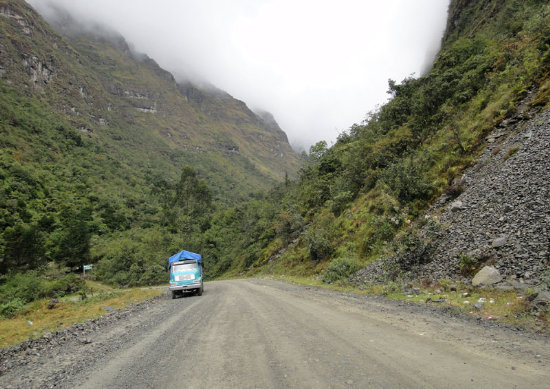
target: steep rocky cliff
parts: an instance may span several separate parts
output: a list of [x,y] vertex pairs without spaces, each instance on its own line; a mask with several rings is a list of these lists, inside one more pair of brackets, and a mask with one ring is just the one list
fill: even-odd
[[468,276],[486,264],[495,266],[505,278],[514,281],[519,280],[526,283],[538,283],[545,277],[550,261],[550,109],[530,119],[520,114],[505,122],[487,136],[488,145],[475,166],[465,172],[458,184],[465,191],[452,201],[445,201],[444,197],[425,215],[434,219],[440,230],[433,242],[436,248],[433,254],[433,260],[422,269],[422,273],[433,276]]
[[[547,20],[549,16],[548,4],[544,2],[453,0],[450,5],[447,27],[443,41],[442,58],[447,48],[481,40],[492,40],[501,49],[488,76],[493,76],[501,72],[495,87],[490,90],[484,104],[490,106],[499,102],[502,96],[498,91],[514,84],[506,79],[511,69],[519,69],[525,78],[529,75],[529,60],[538,55],[542,58],[523,87],[515,87],[508,92],[510,102],[506,108],[498,111],[492,126],[482,132],[474,147],[461,149],[461,153],[472,152],[471,166],[454,179],[409,228],[402,230],[394,240],[396,248],[352,277],[355,282],[378,282],[390,279],[460,279],[468,283],[482,267],[493,266],[502,278],[501,287],[536,285],[550,281],[550,111],[548,107],[550,50]],[[526,54],[530,47],[535,48],[534,55]],[[460,64],[459,57],[454,57],[454,64]]]

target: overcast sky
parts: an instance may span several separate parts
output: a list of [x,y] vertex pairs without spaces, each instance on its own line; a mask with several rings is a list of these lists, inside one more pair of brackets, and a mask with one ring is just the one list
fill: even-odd
[[438,48],[445,25],[449,0],[164,0],[27,0],[42,12],[48,2],[60,5],[80,20],[104,24],[118,31],[139,51],[147,54],[178,78],[186,77],[195,80],[205,80],[245,102],[250,108],[266,110],[273,114],[295,148],[306,148],[322,139],[333,144],[338,134],[364,119],[367,113],[387,100],[387,82],[389,78],[399,81],[412,74],[419,75],[428,66]]

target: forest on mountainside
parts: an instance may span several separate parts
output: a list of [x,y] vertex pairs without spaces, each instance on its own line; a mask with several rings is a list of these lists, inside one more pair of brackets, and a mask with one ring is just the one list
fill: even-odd
[[[416,244],[415,220],[441,193],[457,197],[461,189],[455,180],[465,168],[471,165],[484,145],[486,133],[514,112],[518,103],[529,93],[535,93],[531,108],[547,109],[550,98],[550,3],[538,0],[452,0],[441,49],[428,73],[400,81],[388,80],[389,102],[341,134],[332,148],[322,141],[311,147],[297,178],[291,177],[265,191],[248,195],[248,200],[232,204],[220,200],[225,193],[214,193],[209,173],[191,163],[168,178],[149,173],[145,165],[140,180],[132,176],[130,167],[102,152],[111,145],[94,143],[63,118],[50,111],[40,98],[24,96],[2,81],[0,103],[2,136],[0,206],[2,272],[6,274],[0,287],[1,304],[7,308],[20,295],[19,306],[32,299],[74,289],[69,281],[57,286],[67,270],[88,263],[95,264],[94,275],[104,282],[125,286],[161,283],[168,279],[163,266],[169,254],[184,249],[202,253],[208,278],[264,274],[318,275],[327,282],[336,282],[383,255],[411,248]],[[44,275],[42,285],[30,285],[36,275]]]
[[121,286],[157,284],[166,281],[165,258],[184,247],[200,252],[204,244],[203,232],[207,230],[214,211],[257,197],[256,193],[297,172],[301,157],[290,147],[286,135],[268,113],[256,114],[243,102],[212,86],[200,88],[188,82],[180,83],[146,55],[134,52],[122,36],[103,27],[87,29],[63,12],[47,22],[24,0],[0,0],[0,248],[0,304],[10,313],[33,299],[70,293],[84,286],[77,275],[85,264],[94,264],[94,277]]

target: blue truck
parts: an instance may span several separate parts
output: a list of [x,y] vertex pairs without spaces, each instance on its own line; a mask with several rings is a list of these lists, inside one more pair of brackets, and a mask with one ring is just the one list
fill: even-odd
[[203,265],[201,256],[202,255],[184,250],[176,254],[175,254],[168,259],[168,266],[170,274],[170,284],[169,289],[172,295],[172,299],[174,299],[178,296],[182,296],[186,292],[194,292],[198,295],[201,296],[203,292]]

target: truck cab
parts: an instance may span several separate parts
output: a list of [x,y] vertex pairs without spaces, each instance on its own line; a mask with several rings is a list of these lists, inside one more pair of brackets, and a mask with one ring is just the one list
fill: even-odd
[[198,295],[201,296],[203,292],[203,267],[200,255],[188,252],[181,252],[184,253],[194,254],[195,258],[189,258],[191,255],[179,253],[169,259],[173,261],[169,260],[170,282],[169,290],[171,291],[172,297],[174,300],[177,296],[181,296],[185,292],[194,292]]

